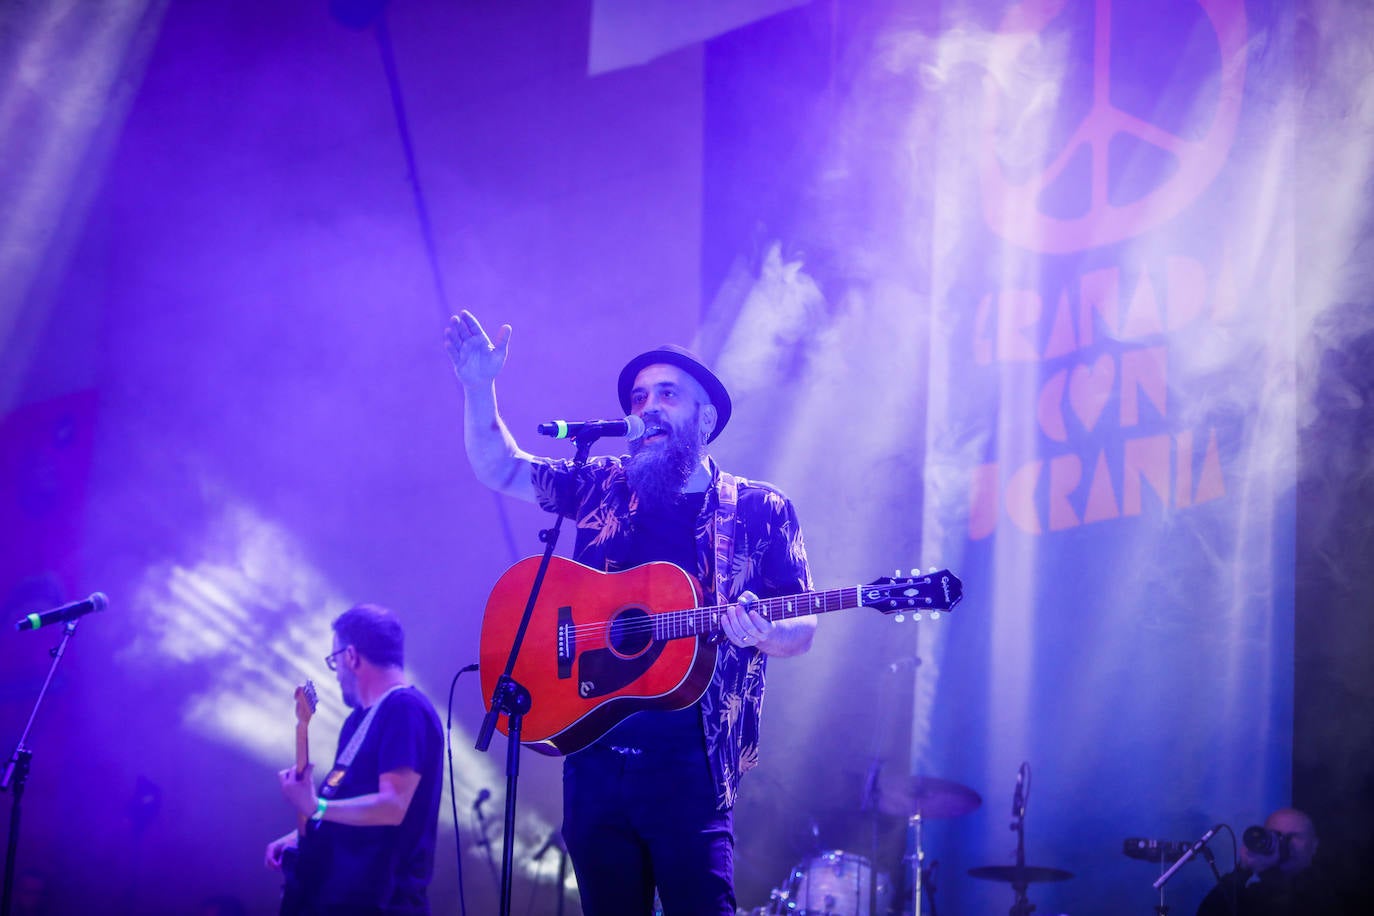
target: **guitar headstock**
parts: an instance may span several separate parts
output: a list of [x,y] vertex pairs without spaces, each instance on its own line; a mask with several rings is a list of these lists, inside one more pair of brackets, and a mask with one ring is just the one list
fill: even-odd
[[921,574],[916,569],[909,577],[882,577],[861,588],[860,593],[861,602],[864,606],[873,607],[886,614],[918,613],[925,611],[951,611],[962,598],[962,581],[946,568]]
[[318,695],[312,680],[307,679],[304,683],[296,687],[295,692],[296,717],[298,724],[308,724],[318,705]]

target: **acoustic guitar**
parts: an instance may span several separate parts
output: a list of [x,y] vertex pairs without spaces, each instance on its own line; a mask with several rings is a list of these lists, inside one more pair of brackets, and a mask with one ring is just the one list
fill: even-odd
[[[629,715],[644,709],[683,709],[701,698],[714,672],[724,606],[701,606],[702,590],[694,577],[671,563],[653,562],[621,572],[605,573],[556,556],[549,565],[512,677],[532,694],[532,706],[522,719],[521,740],[544,754],[568,754],[586,747]],[[962,582],[947,569],[906,578],[880,578],[866,585],[762,599],[753,608],[768,620],[777,621],[866,605],[888,614],[951,610],[962,598]],[[483,694],[488,704],[507,661],[541,558],[531,557],[515,563],[496,583],[486,603],[480,639],[480,666]],[[497,726],[508,735],[508,721],[503,714]]]

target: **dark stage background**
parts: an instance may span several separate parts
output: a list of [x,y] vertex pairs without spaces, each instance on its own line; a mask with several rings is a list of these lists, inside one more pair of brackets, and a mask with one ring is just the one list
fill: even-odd
[[[473,661],[487,591],[511,561],[537,551],[541,513],[491,496],[470,474],[461,448],[461,397],[439,343],[445,316],[461,306],[515,330],[501,406],[526,448],[541,419],[615,414],[614,379],[625,358],[665,340],[689,344],[714,362],[736,396],[736,417],[714,452],[728,470],[776,482],[798,503],[818,586],[834,587],[916,567],[953,567],[969,596],[952,616],[899,623],[862,609],[823,620],[811,655],[771,665],[762,758],[737,807],[739,904],[755,909],[798,868],[819,883],[827,849],[875,861],[888,886],[902,883],[903,789],[915,775],[955,780],[982,795],[977,811],[928,823],[924,838],[944,913],[1003,913],[1012,892],[966,870],[1013,861],[1007,814],[1019,764],[1031,765],[1026,861],[1075,873],[1030,891],[1040,913],[1150,912],[1156,868],[1121,855],[1125,837],[1190,840],[1220,821],[1239,831],[1289,801],[1314,814],[1327,867],[1367,910],[1373,805],[1372,506],[1374,14],[1359,0],[948,0],[920,3],[815,0],[339,3],[243,0],[0,3],[0,607],[10,619],[103,590],[111,608],[82,622],[35,725],[18,866],[55,912],[193,913],[211,895],[231,894],[255,914],[276,911],[263,846],[291,823],[274,778],[292,753],[292,685],[308,676],[325,686],[313,756],[324,757],[344,712],[324,662],[331,618],[357,600],[392,605],[407,623],[411,675],[440,704],[455,670]],[[479,790],[501,791],[503,756],[471,750],[483,701],[474,678],[458,681],[453,717],[460,844],[445,811],[432,899],[436,912],[457,912],[459,846],[470,912],[496,911],[495,881],[471,814]],[[555,913],[557,855],[532,858],[561,818],[558,761],[524,755],[515,910]],[[23,731],[59,630],[0,634],[0,752]],[[1193,862],[1166,889],[1172,910],[1191,913],[1212,879]],[[886,800],[864,811],[866,782]]]

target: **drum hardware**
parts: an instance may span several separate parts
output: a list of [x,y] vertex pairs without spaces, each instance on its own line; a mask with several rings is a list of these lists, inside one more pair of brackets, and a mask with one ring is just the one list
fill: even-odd
[[1132,859],[1154,863],[1173,863],[1183,856],[1192,845],[1192,841],[1173,841],[1143,838],[1128,838],[1123,841],[1123,854]]
[[[867,858],[839,850],[831,850],[803,862],[793,869],[787,889],[772,891],[769,913],[778,916],[879,916],[889,911],[891,903],[891,890],[884,872],[875,875]],[[876,897],[870,895],[876,885]]]
[[916,775],[894,790],[884,790],[879,797],[878,808],[885,813],[900,814],[907,818],[910,851],[906,859],[911,865],[912,916],[922,916],[923,884],[926,876],[923,830],[924,820],[953,818],[969,814],[981,805],[981,797],[976,791],[953,781],[936,777]]
[[1013,799],[1013,820],[1008,828],[1017,834],[1016,864],[1011,866],[984,866],[971,869],[967,872],[972,877],[1009,883],[1017,894],[1009,916],[1029,916],[1036,906],[1027,899],[1027,890],[1030,883],[1068,880],[1073,877],[1072,873],[1061,869],[1025,865],[1025,848],[1024,837],[1025,813],[1030,793],[1030,768],[1028,762],[1023,762],[1019,768]]
[[[1201,855],[1208,864],[1217,881],[1221,882],[1222,878],[1213,854],[1207,844],[1218,831],[1224,828],[1230,830],[1227,824],[1218,824],[1205,832],[1199,840],[1193,843],[1174,844],[1167,841],[1126,840],[1123,851],[1129,856],[1159,862],[1161,873],[1151,886],[1159,892],[1159,901],[1155,908],[1156,916],[1166,916],[1170,908],[1164,903],[1164,887],[1174,874],[1196,855]],[[1132,844],[1137,844],[1137,850],[1142,846],[1147,850],[1158,849],[1158,858],[1132,853]],[[1166,862],[1173,862],[1167,869],[1163,868]]]
[[[930,875],[925,863],[923,828],[925,820],[953,818],[971,813],[981,805],[982,799],[976,791],[954,781],[931,776],[913,775],[898,783],[878,780],[879,773],[877,768],[870,770],[864,798],[865,809],[870,806],[879,813],[898,816],[906,820],[908,850],[902,861],[910,868],[911,916],[922,916],[924,883]],[[922,663],[918,629],[913,635],[914,643],[911,655],[890,664],[888,670],[893,673],[909,666],[919,673]],[[935,916],[933,885],[928,889],[931,916]],[[919,713],[920,693],[918,688],[914,700]],[[874,855],[876,859],[877,848],[875,828]]]
[[911,777],[904,785],[896,787],[884,787],[879,797],[878,808],[885,813],[898,815],[904,818],[919,816],[925,819],[944,819],[958,817],[968,814],[980,807],[982,802],[981,796],[973,789],[948,779],[919,775]]

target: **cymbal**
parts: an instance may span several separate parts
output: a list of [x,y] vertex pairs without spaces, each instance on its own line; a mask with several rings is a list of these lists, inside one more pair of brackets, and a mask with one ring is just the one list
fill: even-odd
[[1072,873],[1061,869],[1046,867],[1008,865],[1010,866],[988,866],[973,868],[968,871],[969,875],[976,878],[1006,882],[1014,885],[1038,882],[1049,882],[1066,880],[1073,877]]
[[918,815],[925,819],[938,819],[958,817],[976,810],[981,804],[981,797],[972,789],[950,780],[927,776],[913,776],[901,786],[883,788],[879,794],[878,807],[884,813],[906,817]]

